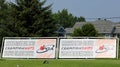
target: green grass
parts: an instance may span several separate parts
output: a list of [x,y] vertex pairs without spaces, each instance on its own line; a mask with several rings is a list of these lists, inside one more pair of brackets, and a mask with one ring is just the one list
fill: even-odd
[[[41,59],[35,60],[36,59],[32,60],[5,60],[1,59],[0,62],[0,67],[120,67],[120,60],[107,59],[103,59],[91,60],[83,60],[85,59],[79,60],[71,60],[73,59],[69,60],[63,60],[65,59],[60,60],[56,60],[52,59],[48,60],[50,62],[47,64],[43,64],[43,60],[44,62],[43,58],[41,61]],[[20,66],[17,66],[18,65]]]

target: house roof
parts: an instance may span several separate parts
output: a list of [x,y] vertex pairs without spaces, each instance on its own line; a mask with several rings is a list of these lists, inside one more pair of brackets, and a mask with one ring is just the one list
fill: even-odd
[[[120,23],[115,23],[108,20],[95,20],[97,21],[89,22],[76,22],[74,26],[72,27],[74,28],[68,28],[64,29],[66,30],[66,33],[73,33],[74,29],[77,28],[81,28],[84,24],[89,23],[93,24],[98,32],[99,33],[120,33]],[[116,26],[117,26],[117,27],[116,28]],[[118,27],[119,27],[119,28],[118,29]]]

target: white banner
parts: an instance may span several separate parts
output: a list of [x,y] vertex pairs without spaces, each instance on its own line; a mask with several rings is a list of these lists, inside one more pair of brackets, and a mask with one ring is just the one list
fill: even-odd
[[60,39],[59,58],[116,58],[116,39]]
[[4,47],[2,57],[5,58],[55,58],[55,54],[56,40],[57,42],[56,38],[51,39],[47,38],[49,39],[5,39],[4,42]]

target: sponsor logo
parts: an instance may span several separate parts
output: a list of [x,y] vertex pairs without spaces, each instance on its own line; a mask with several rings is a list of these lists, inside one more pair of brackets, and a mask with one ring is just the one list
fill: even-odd
[[103,44],[102,46],[98,46],[100,47],[96,50],[96,53],[102,53],[107,51],[107,49]]
[[36,51],[36,53],[44,53],[50,50],[54,50],[54,45],[41,45]]

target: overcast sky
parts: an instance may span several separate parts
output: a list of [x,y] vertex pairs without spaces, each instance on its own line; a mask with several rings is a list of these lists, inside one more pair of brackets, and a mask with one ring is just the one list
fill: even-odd
[[[116,17],[120,17],[120,0],[47,0],[46,5],[53,4],[52,7],[52,11],[54,12],[58,12],[56,11],[61,10],[65,8],[66,9],[68,9],[68,12],[73,14],[75,16],[79,16],[77,17],[82,16],[86,18],[103,18]],[[119,22],[120,18],[115,19],[117,18],[111,20],[118,20]],[[11,1],[15,1],[13,0],[8,0]]]

